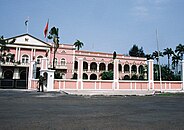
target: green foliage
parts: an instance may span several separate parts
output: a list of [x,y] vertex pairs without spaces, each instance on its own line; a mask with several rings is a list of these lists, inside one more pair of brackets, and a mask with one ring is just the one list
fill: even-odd
[[4,38],[2,35],[0,38],[0,61],[5,62],[4,58],[6,57],[6,59],[11,60],[9,61],[13,62],[15,55],[13,54],[8,53],[10,54],[7,54],[8,51],[9,53],[10,49],[6,46],[9,44],[13,44],[15,41],[15,39],[11,40],[4,39]]
[[183,59],[184,47],[184,45],[180,44],[177,46],[176,47],[175,52],[179,54],[178,55],[182,56],[181,57],[181,59]]
[[113,80],[113,72],[111,71],[106,71],[108,72],[103,72],[101,75],[101,79],[104,80]]
[[74,44],[78,51],[81,47],[82,48],[83,45],[84,47],[84,43],[79,40],[77,40]]
[[131,79],[133,80],[137,80],[138,78],[138,76],[137,75],[133,75]]
[[[169,67],[165,65],[162,65],[161,68],[161,79],[164,81],[181,81],[181,79],[180,75],[177,74],[173,74],[175,73],[169,69]],[[154,65],[154,80],[159,81],[160,80],[159,77],[160,77],[159,70],[159,65]]]
[[46,38],[51,39],[52,39],[54,44],[54,52],[53,65],[53,69],[55,69],[55,60],[56,58],[55,57],[57,50],[59,47],[59,29],[55,27],[52,27],[50,31],[49,32],[49,36]]
[[138,48],[138,46],[134,44],[132,48],[129,50],[129,54],[130,56],[139,57],[145,57],[145,54],[142,47],[140,48]]
[[113,53],[113,60],[114,58],[115,60],[117,55],[115,50]]
[[166,55],[168,58],[168,66],[170,69],[170,58],[174,53],[172,49],[173,48],[167,48],[165,49],[164,50],[163,55]]
[[60,72],[59,71],[55,71],[54,76],[55,79],[62,79],[62,76]]

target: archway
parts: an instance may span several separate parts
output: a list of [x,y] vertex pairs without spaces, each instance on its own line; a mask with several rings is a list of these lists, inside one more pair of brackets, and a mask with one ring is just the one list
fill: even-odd
[[83,73],[83,79],[88,79],[88,75],[85,73]]
[[13,71],[11,70],[6,70],[4,73],[4,79],[13,79]]
[[83,70],[86,71],[88,70],[88,64],[85,60],[83,63]]
[[97,75],[95,74],[91,74],[90,76],[90,80],[97,80]]
[[125,64],[124,67],[124,73],[129,73],[130,68],[128,64]]
[[100,63],[99,66],[99,71],[105,71],[106,70],[106,66],[105,63]]
[[115,66],[111,63],[109,64],[108,65],[108,71],[113,71],[113,66]]
[[132,65],[131,70],[131,72],[136,73],[137,73],[137,66],[136,65]]
[[93,62],[90,64],[90,70],[93,71],[97,71],[97,63]]

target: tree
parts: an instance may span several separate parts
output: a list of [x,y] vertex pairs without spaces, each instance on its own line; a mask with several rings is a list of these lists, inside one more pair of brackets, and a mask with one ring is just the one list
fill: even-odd
[[100,75],[102,80],[113,80],[113,72],[111,71],[106,71],[108,72],[104,72]]
[[153,59],[152,55],[150,54],[146,54],[145,56],[147,59],[148,60]]
[[176,69],[176,73],[178,73],[178,68],[179,60],[181,60],[181,57],[177,54],[172,53],[174,54],[172,57],[172,64],[174,68],[176,67],[175,71]]
[[139,49],[137,45],[134,44],[132,48],[129,50],[129,54],[130,56],[139,57],[145,57],[145,55],[142,47]]
[[77,40],[74,44],[78,51],[81,47],[82,49],[82,46],[84,46],[83,42],[82,42],[79,40]]
[[53,69],[55,69],[55,60],[56,58],[55,57],[57,50],[59,47],[59,35],[58,37],[59,33],[59,29],[55,27],[52,27],[50,31],[49,30],[49,34],[48,39],[53,39],[54,47],[54,52],[53,65]]
[[167,55],[168,59],[168,68],[170,68],[170,58],[173,54],[174,53],[172,49],[173,48],[168,48],[164,49],[163,55]]
[[181,60],[183,60],[184,47],[184,45],[180,44],[177,46],[176,47],[175,52],[179,54],[181,56]]
[[[5,62],[4,57],[7,57],[8,56],[7,53],[8,52],[11,50],[6,46],[9,44],[13,44],[15,41],[15,39],[11,40],[4,39],[4,38],[2,35],[0,38],[0,61],[1,61]],[[12,58],[11,56],[10,58]]]
[[114,58],[115,60],[117,55],[115,50],[113,53],[113,60]]
[[156,59],[157,63],[158,66],[159,57],[161,56],[162,57],[163,56],[162,52],[157,53],[159,52],[158,51],[154,51],[152,54],[152,58],[155,59]]

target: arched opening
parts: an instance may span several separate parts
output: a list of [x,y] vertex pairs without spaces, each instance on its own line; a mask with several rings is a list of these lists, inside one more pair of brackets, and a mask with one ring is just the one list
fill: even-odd
[[99,71],[105,71],[106,70],[106,66],[105,63],[100,63],[99,66]]
[[22,63],[29,63],[29,56],[27,55],[23,55],[22,58]]
[[76,60],[74,64],[74,69],[77,70],[78,70],[78,62]]
[[115,66],[111,63],[109,64],[108,65],[108,71],[113,71],[113,66]]
[[90,76],[90,80],[97,80],[97,75],[95,74],[91,74]]
[[40,69],[42,68],[38,67],[36,69],[36,78],[37,80],[40,76]]
[[83,79],[88,79],[88,75],[85,73],[83,73]]
[[4,79],[13,79],[13,71],[11,70],[6,70],[4,73]]
[[85,60],[83,63],[83,70],[86,71],[88,70],[88,64]]
[[24,70],[20,72],[20,79],[21,79],[25,80],[27,76],[26,74],[26,70],[25,72]]
[[131,79],[133,80],[137,80],[138,78],[138,76],[137,75],[133,75]]
[[144,80],[144,76],[142,75],[140,75],[139,78],[139,80]]
[[61,60],[61,66],[65,66],[66,65],[66,61],[63,57]]
[[41,64],[41,59],[44,57],[42,56],[38,56],[37,59],[37,64]]
[[130,69],[129,65],[127,64],[125,64],[124,67],[124,73],[129,73]]
[[143,74],[144,72],[144,68],[141,64],[138,69],[139,70],[139,74]]
[[136,65],[132,65],[131,70],[132,73],[137,73],[137,66]]
[[129,75],[125,75],[124,78],[124,80],[129,80],[130,78],[130,76]]
[[122,65],[120,64],[119,63],[118,68],[119,72],[122,72]]
[[93,62],[90,64],[90,70],[93,71],[97,71],[97,63]]
[[72,79],[77,79],[78,76],[77,73],[74,73]]

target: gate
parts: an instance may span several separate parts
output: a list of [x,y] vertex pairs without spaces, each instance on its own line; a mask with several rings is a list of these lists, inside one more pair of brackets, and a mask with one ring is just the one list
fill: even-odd
[[22,79],[0,79],[0,88],[9,89],[27,89],[27,81]]

